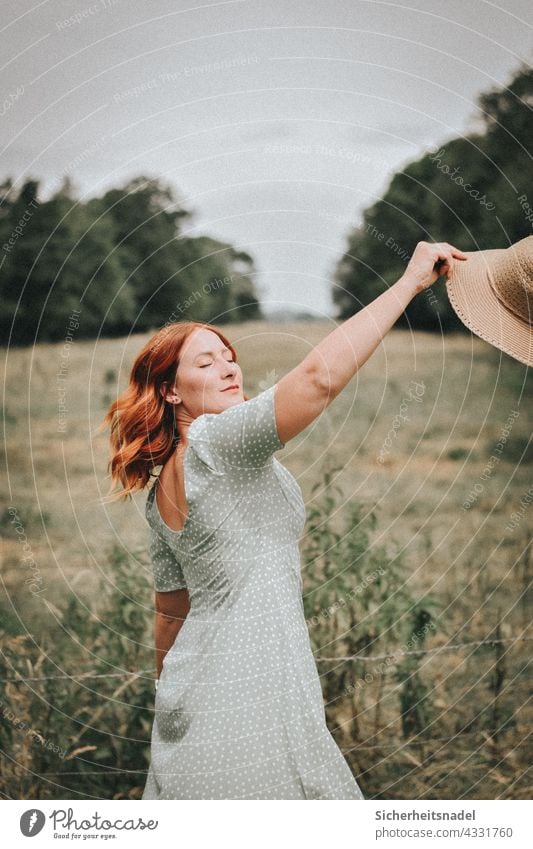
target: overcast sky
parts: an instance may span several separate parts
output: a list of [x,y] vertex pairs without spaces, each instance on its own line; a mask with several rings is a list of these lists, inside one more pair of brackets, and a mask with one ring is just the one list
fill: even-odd
[[189,226],[191,234],[207,233],[253,254],[258,271],[256,283],[266,311],[292,306],[331,316],[330,281],[349,229],[360,221],[361,211],[381,195],[393,173],[406,162],[479,125],[475,102],[479,92],[507,81],[522,62],[532,63],[530,0],[504,0],[500,4],[479,0],[412,0],[407,3],[372,0],[244,0],[214,3],[161,0],[45,0],[41,2],[2,0],[1,178],[12,176],[19,184],[30,176],[42,179],[45,196],[58,186],[64,174],[74,175],[79,192],[90,197],[135,175],[159,176],[172,183],[195,216]]

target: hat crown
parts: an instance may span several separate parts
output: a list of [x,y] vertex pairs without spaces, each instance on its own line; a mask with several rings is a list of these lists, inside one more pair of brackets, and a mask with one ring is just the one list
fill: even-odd
[[495,294],[504,306],[528,324],[533,324],[533,236],[529,236],[505,249],[498,258],[488,269],[490,284]]

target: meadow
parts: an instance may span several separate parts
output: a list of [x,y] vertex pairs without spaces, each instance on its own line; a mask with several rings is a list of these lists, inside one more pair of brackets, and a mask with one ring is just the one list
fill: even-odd
[[[531,798],[531,708],[527,665],[530,656],[533,498],[532,371],[469,334],[440,335],[395,329],[319,419],[276,455],[298,479],[308,506],[307,526],[301,541],[304,608],[322,682],[328,724],[368,799]],[[5,473],[1,492],[2,568],[0,697],[2,766],[0,792],[4,798],[140,798],[149,758],[149,735],[153,714],[153,598],[142,492],[129,502],[102,503],[109,486],[107,434],[96,432],[111,399],[126,384],[131,363],[149,335],[79,342],[74,341],[3,350]],[[222,327],[236,346],[250,397],[275,382],[335,326],[331,321],[257,322]]]

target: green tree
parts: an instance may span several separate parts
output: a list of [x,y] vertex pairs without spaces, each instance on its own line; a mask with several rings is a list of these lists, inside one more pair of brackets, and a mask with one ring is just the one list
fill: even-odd
[[0,328],[3,344],[29,344],[36,341],[58,341],[65,337],[72,310],[80,310],[76,338],[109,336],[159,327],[168,322],[185,318],[224,323],[262,317],[253,284],[254,269],[252,257],[230,245],[205,236],[189,237],[181,231],[181,223],[190,216],[170,188],[158,180],[141,176],[84,203],[76,199],[72,181],[66,177],[58,191],[46,201],[39,201],[39,181],[28,180],[17,193],[10,178],[0,186],[0,236],[1,240],[0,291],[3,305]]
[[88,203],[89,212],[109,230],[124,271],[124,282],[133,291],[136,304],[135,326],[138,331],[163,324],[178,302],[185,294],[185,289],[178,276],[180,250],[178,238],[181,221],[189,217],[190,213],[185,210],[175,197],[171,187],[163,185],[160,180],[139,176],[119,188],[109,190],[100,198],[95,198]]
[[[349,233],[347,248],[337,266],[334,281],[333,299],[337,306],[339,319],[344,319],[363,308],[400,277],[418,241],[448,241],[467,251],[505,247],[530,234],[532,230],[518,198],[524,194],[533,206],[533,172],[531,166],[533,127],[530,108],[533,101],[533,69],[525,67],[518,71],[508,87],[490,91],[480,96],[478,115],[479,131],[445,143],[437,150],[411,163],[393,177],[383,197],[363,212],[363,224]],[[426,329],[464,329],[449,303],[445,287],[438,285],[431,288],[432,298],[427,291],[413,299],[397,324]]]

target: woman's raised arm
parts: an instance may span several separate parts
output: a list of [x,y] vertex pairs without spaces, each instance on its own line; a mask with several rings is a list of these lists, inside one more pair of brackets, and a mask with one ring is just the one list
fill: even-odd
[[467,259],[464,253],[447,243],[434,243],[419,242],[403,275],[398,281],[363,309],[334,329],[295,368],[278,380],[275,396],[276,427],[281,441],[286,443],[309,425],[335,398],[372,354],[415,295],[434,283],[440,276],[449,274],[454,261]]

